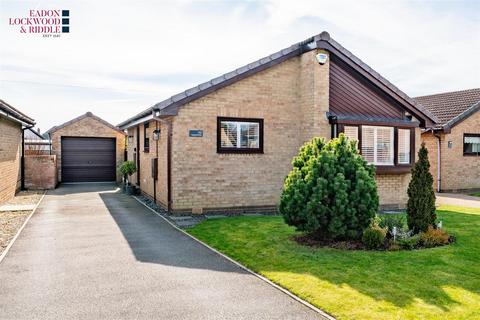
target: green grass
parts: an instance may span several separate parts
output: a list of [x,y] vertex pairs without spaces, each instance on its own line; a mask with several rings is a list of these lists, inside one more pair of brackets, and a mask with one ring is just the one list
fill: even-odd
[[438,216],[446,229],[457,237],[457,242],[452,245],[430,249],[392,252],[346,251],[327,248],[315,249],[301,246],[288,239],[297,232],[284,223],[281,217],[242,217],[208,220],[188,230],[191,234],[318,307],[340,319],[480,319],[480,209],[445,206],[438,211]]
[[476,192],[469,195],[474,196],[480,197],[480,192]]

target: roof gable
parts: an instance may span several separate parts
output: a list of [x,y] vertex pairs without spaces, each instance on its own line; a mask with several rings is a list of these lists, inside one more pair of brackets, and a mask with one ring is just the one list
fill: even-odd
[[178,108],[192,101],[200,98],[216,90],[220,89],[261,71],[283,62],[286,60],[312,50],[317,49],[325,49],[332,53],[353,67],[363,76],[373,83],[403,106],[407,110],[413,114],[424,123],[429,122],[436,123],[438,119],[414,100],[404,93],[359,59],[331,38],[327,31],[265,57],[254,62],[182,92],[156,104],[151,107],[119,124],[118,127],[125,128],[134,125],[153,116],[154,111],[158,117],[167,116],[174,116],[178,113]]
[[58,126],[53,127],[47,131],[46,130],[46,134],[50,134],[59,130],[72,124],[88,117],[96,120],[100,122],[106,126],[114,130],[123,134],[125,134],[122,130],[99,117],[90,112],[86,112],[86,113],[73,119],[62,124]]

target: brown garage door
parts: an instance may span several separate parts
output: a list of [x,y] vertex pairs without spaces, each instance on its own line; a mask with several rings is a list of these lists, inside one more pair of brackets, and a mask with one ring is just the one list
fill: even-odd
[[92,182],[115,181],[116,177],[115,165],[116,161],[116,138],[72,137],[61,137],[61,169],[63,182]]

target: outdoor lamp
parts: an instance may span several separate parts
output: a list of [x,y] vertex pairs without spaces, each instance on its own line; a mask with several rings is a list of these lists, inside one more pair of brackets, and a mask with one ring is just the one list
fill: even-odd
[[155,129],[153,132],[153,139],[154,141],[158,141],[160,136],[160,129]]
[[129,135],[128,137],[128,141],[129,143],[133,142],[133,135]]

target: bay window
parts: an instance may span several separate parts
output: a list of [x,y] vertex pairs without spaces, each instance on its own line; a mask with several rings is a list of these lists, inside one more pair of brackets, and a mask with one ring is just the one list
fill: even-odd
[[217,153],[263,153],[263,119],[254,119],[232,118],[219,117],[217,121]]
[[359,151],[367,162],[375,165],[382,170],[382,168],[391,169],[395,167],[407,169],[413,162],[412,150],[414,150],[414,136],[415,132],[413,128],[401,128],[390,126],[360,125],[339,124],[339,132],[343,132],[346,137],[351,140],[357,140],[357,146]]

